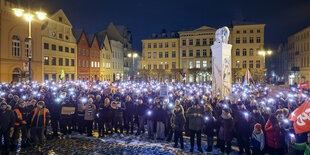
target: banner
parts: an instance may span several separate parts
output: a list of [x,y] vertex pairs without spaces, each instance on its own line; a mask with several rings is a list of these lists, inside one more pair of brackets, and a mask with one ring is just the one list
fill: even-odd
[[305,89],[309,89],[309,82],[305,82],[300,84],[299,85],[300,89],[307,88]]
[[293,124],[296,135],[297,134],[310,131],[310,103],[307,99],[305,102],[291,113],[288,119],[288,120],[293,121],[294,121],[294,124]]
[[117,109],[121,108],[121,102],[117,101],[112,101],[111,106],[113,109]]
[[70,115],[75,113],[75,107],[62,107],[61,114],[64,115]]

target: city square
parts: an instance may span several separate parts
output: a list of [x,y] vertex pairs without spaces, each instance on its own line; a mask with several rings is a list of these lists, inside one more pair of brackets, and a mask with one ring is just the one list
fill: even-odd
[[[246,3],[194,1],[162,2],[93,1],[29,0],[0,0],[0,130],[1,154],[172,154],[232,154],[261,155],[310,154],[310,123],[309,62],[310,22],[309,17],[310,2],[285,0],[280,3],[263,1],[257,2],[255,6]],[[264,12],[253,11],[262,6],[266,7]]]

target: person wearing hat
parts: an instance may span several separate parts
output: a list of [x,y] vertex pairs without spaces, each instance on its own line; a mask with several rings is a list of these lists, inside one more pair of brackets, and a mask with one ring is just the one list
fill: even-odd
[[45,129],[48,125],[50,117],[50,113],[48,109],[44,107],[45,103],[43,101],[39,101],[36,108],[34,108],[34,109],[30,116],[32,117],[31,120],[31,136],[35,146],[36,144],[37,146],[37,139],[39,139],[40,146],[41,145],[43,145],[43,134]]
[[4,144],[5,146],[3,152],[4,150],[4,154],[7,153],[10,143],[10,131],[12,131],[14,130],[15,116],[13,111],[7,109],[7,103],[3,102],[1,103],[0,116],[0,144],[2,144],[2,135],[4,138]]
[[24,102],[25,101],[21,101],[17,104],[19,105],[13,110],[15,114],[16,122],[15,120],[14,132],[12,136],[12,148],[11,148],[13,151],[17,149],[18,140],[20,135],[20,132],[22,132],[22,136],[21,147],[24,148],[26,147],[28,138],[27,136],[28,132],[28,125],[27,127],[28,115],[29,113]]
[[186,114],[188,118],[189,122],[190,138],[191,147],[190,152],[193,152],[194,146],[195,135],[197,136],[197,140],[198,150],[199,152],[203,152],[202,148],[201,147],[201,133],[203,128],[204,120],[203,121],[204,112],[203,108],[196,102],[192,107],[187,110]]
[[252,133],[251,140],[251,144],[252,154],[255,155],[261,155],[263,154],[262,150],[264,149],[265,141],[264,132],[263,134],[262,125],[260,123],[256,123],[254,126],[254,129]]
[[[224,153],[225,149],[227,154],[229,154],[231,151],[231,143],[233,136],[234,125],[234,121],[230,113],[230,109],[228,108],[223,108],[222,113],[218,120],[218,121],[220,125],[219,132],[218,136],[220,144],[219,144],[221,151],[221,153]],[[225,144],[227,145],[226,150],[225,148]]]

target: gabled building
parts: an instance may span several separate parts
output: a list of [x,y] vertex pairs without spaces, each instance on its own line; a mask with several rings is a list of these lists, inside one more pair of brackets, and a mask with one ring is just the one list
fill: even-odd
[[88,34],[87,37],[90,49],[89,48],[90,53],[89,58],[90,58],[89,60],[91,65],[90,66],[90,78],[93,82],[94,80],[96,81],[100,79],[100,50],[97,38],[95,34]]
[[[124,72],[123,74],[124,64],[124,55],[125,53],[124,40],[123,36],[122,36],[115,25],[111,22],[107,28],[107,29],[104,30],[99,32],[96,34],[98,37],[99,43],[102,48],[109,45],[106,45],[105,41],[108,41],[109,43],[111,55],[110,60],[111,60],[111,64],[112,78],[109,80],[114,81],[121,81],[123,80]],[[106,40],[106,35],[108,38],[108,40]],[[103,55],[99,56],[102,57],[103,57]]]
[[[29,49],[28,30],[28,22],[22,17],[17,17],[12,10],[13,8],[18,7],[6,0],[0,0],[0,82],[9,82],[13,81],[15,82],[29,79],[29,73],[23,65],[29,61],[26,54]],[[32,30],[32,70],[31,68],[32,76],[32,80],[42,82],[43,80],[42,73],[42,52],[41,27],[43,22],[35,20],[31,22]],[[29,10],[24,8],[25,12]]]
[[112,60],[111,61],[112,50],[109,39],[107,34],[100,34],[100,32],[97,36],[100,48],[100,80],[103,81],[109,81],[113,80],[113,73],[111,68],[111,64]]
[[89,51],[90,49],[87,37],[85,31],[81,29],[73,29],[73,33],[76,39],[77,49],[77,54],[76,52],[77,58],[77,79],[83,81],[89,81],[90,77],[90,67],[89,62],[90,64],[90,58]]
[[63,11],[64,10],[60,10],[55,13],[49,17],[49,18],[46,22],[42,27],[42,43],[43,59],[44,61],[43,66],[44,80],[48,80],[59,81],[64,72],[65,76],[62,80],[66,81],[71,80],[73,81],[76,80],[77,67],[76,66],[76,40],[72,33],[72,26],[70,22]]

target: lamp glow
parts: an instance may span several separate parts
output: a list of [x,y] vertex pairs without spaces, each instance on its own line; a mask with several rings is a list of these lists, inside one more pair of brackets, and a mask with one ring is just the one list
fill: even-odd
[[23,15],[24,10],[22,9],[14,8],[13,10],[15,14],[15,15],[19,17]]

